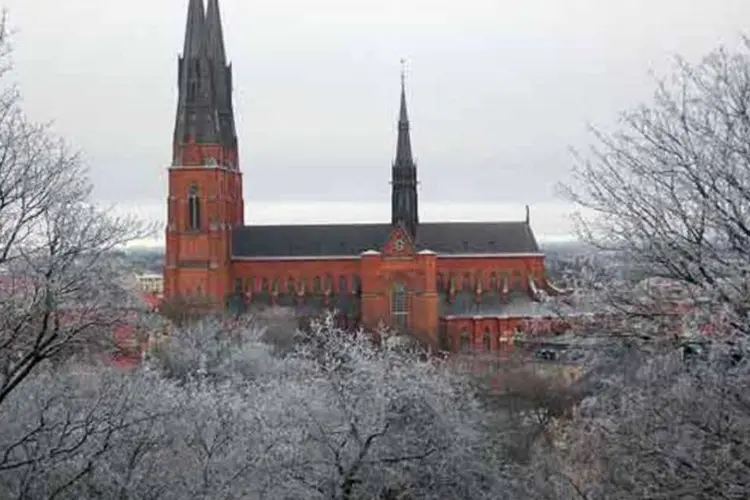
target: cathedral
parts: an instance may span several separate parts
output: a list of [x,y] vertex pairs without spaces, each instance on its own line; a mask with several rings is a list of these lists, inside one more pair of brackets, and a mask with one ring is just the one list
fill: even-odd
[[419,222],[417,167],[413,159],[406,94],[402,74],[395,156],[390,166],[392,188],[390,221],[377,224],[259,225],[245,224],[242,174],[232,99],[232,67],[226,55],[218,0],[189,0],[183,53],[178,62],[178,100],[173,139],[173,157],[168,172],[168,208],[164,278],[164,297],[203,297],[218,307],[238,306],[247,307],[277,306],[294,308],[301,316],[332,309],[344,326],[376,329],[381,323],[454,351],[468,348],[489,351],[500,350],[519,331],[543,296],[561,293],[546,278],[544,260],[531,227],[527,208],[524,220],[493,222]]

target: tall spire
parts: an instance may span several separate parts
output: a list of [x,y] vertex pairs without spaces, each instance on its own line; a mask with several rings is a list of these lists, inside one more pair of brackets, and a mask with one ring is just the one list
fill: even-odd
[[214,72],[214,81],[216,92],[216,100],[222,144],[226,147],[236,151],[237,147],[237,140],[232,99],[232,67],[227,62],[220,9],[218,0],[208,0],[206,19],[207,41],[207,48]]
[[185,34],[185,38],[183,52],[183,58],[196,57],[198,56],[202,46],[204,29],[205,16],[203,0],[189,0],[187,22]]
[[417,177],[416,165],[413,160],[410,137],[410,128],[407,111],[405,89],[405,62],[402,58],[400,107],[398,125],[398,135],[396,157],[392,167],[392,225],[401,224],[409,232],[412,239],[416,238],[418,223]]
[[[208,48],[206,20],[203,0],[189,0],[185,38],[183,53],[179,60],[179,76],[178,80],[179,94],[174,136],[175,146],[193,141],[200,144],[214,144],[220,142],[220,136],[214,77]],[[174,165],[179,165],[182,161],[175,149]]]
[[209,55],[218,65],[222,66],[226,65],[226,57],[221,17],[218,0],[208,0],[206,19],[207,38]]
[[400,108],[398,126],[398,138],[395,165],[404,166],[408,166],[413,164],[410,136],[410,127],[407,109],[405,89],[405,60],[401,59],[401,85]]

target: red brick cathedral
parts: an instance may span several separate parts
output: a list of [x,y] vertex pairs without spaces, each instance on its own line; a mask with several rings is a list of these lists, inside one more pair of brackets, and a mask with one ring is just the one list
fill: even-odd
[[245,225],[243,191],[232,97],[232,68],[226,58],[218,0],[209,0],[205,11],[202,0],[189,0],[184,49],[178,65],[178,101],[173,140],[173,158],[169,173],[168,221],[166,233],[165,297],[200,296],[222,306],[276,305],[295,308],[303,316],[326,309],[336,310],[341,322],[373,329],[381,322],[455,349],[473,344],[493,351],[513,333],[545,291],[555,293],[545,276],[544,258],[530,226],[528,208],[525,220],[505,222],[456,222],[420,223],[418,214],[417,167],[413,159],[404,83],[402,76],[395,161],[391,164],[392,221],[379,224],[280,225]]

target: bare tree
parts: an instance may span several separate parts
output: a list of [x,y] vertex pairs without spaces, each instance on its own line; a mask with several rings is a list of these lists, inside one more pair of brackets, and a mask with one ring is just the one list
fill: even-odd
[[672,350],[643,358],[634,371],[622,372],[614,371],[602,378],[603,386],[594,397],[585,400],[570,430],[562,457],[565,463],[574,467],[579,486],[591,498],[746,498],[750,487],[750,448],[747,437],[750,433],[750,404],[745,389],[750,375],[747,344],[743,341],[731,346],[721,343],[710,344],[703,356],[685,358],[680,351]]
[[[121,278],[116,260],[111,251],[132,239],[144,236],[149,230],[132,219],[112,217],[108,212],[95,208],[90,201],[91,186],[85,169],[78,155],[70,151],[67,145],[52,134],[48,126],[34,124],[25,117],[19,105],[19,94],[16,88],[6,85],[0,93],[0,407],[12,391],[44,360],[53,357],[76,344],[81,348],[92,345],[91,341],[105,337],[119,321],[121,314],[129,305],[130,295]],[[9,43],[4,18],[0,27],[0,68],[8,68]]]
[[166,345],[168,352],[155,357],[153,366],[192,392],[188,408],[198,400],[214,401],[200,410],[190,408],[177,427],[191,429],[194,437],[184,438],[185,451],[202,468],[207,467],[212,478],[201,491],[225,492],[268,498],[356,499],[398,494],[410,498],[499,498],[496,473],[489,460],[482,423],[484,411],[478,406],[465,382],[440,366],[419,357],[416,351],[382,348],[369,337],[336,329],[330,316],[323,322],[313,322],[310,331],[296,333],[297,341],[280,351],[262,321],[247,325],[245,333],[233,326],[223,333],[214,320],[175,330]]
[[[593,216],[578,218],[581,236],[601,249],[614,250],[632,266],[652,276],[669,277],[697,287],[696,304],[711,303],[716,310],[719,303],[730,305],[734,327],[744,329],[748,324],[744,319],[748,311],[748,257],[750,253],[750,143],[748,139],[750,131],[750,43],[748,39],[737,53],[720,48],[695,65],[679,59],[672,78],[660,82],[652,103],[624,113],[619,128],[612,133],[594,129],[595,144],[590,155],[579,155],[573,184],[564,188],[571,199]],[[638,302],[618,300],[632,311]]]
[[54,370],[49,364],[39,368],[24,381],[26,392],[16,391],[10,393],[0,414],[0,497],[5,498],[128,498],[117,493],[136,484],[147,453],[165,450],[167,434],[164,429],[164,419],[178,411],[179,401],[169,383],[148,374],[115,372],[102,366],[83,367],[76,363],[68,363]]

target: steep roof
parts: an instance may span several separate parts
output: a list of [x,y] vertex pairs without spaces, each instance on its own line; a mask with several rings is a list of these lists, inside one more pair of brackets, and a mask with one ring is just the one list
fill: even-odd
[[205,19],[205,14],[204,5],[202,0],[190,0],[188,7],[188,13],[185,34],[183,53],[183,58],[195,58],[200,56],[203,42]]
[[401,85],[400,104],[398,126],[398,135],[396,157],[394,162],[394,166],[405,168],[410,168],[414,167],[410,135],[410,126],[407,108],[405,88],[405,77],[402,71],[401,80]]
[[[389,237],[392,228],[391,224],[349,224],[345,225],[315,225],[247,226],[236,229],[233,234],[232,252],[234,257],[317,257],[354,256],[366,250],[379,250]],[[423,223],[419,226],[416,244],[418,250],[431,250],[444,255],[456,254],[539,253],[539,248],[530,226],[524,222],[467,222]]]
[[207,45],[208,51],[211,57],[220,68],[226,65],[226,56],[221,17],[218,0],[209,0],[206,13]]

